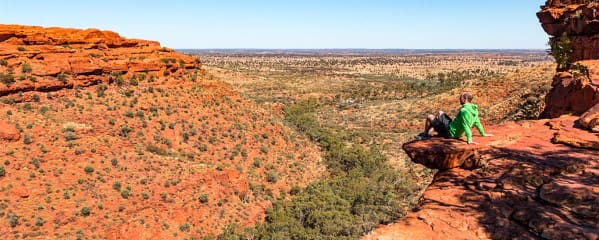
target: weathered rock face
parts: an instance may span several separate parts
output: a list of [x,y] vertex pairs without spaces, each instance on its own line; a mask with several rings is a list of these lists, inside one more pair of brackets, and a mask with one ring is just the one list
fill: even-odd
[[546,5],[557,6],[565,5],[580,4],[587,4],[593,1],[594,0],[548,0],[546,3]]
[[200,63],[196,58],[178,53],[166,48],[161,48],[159,42],[143,40],[126,39],[113,32],[94,29],[83,30],[59,28],[48,28],[13,25],[0,25],[0,70],[2,83],[0,83],[0,95],[32,90],[43,91],[55,90],[67,87],[92,85],[102,82],[107,83],[115,81],[123,81],[134,76],[139,81],[165,77],[172,77],[182,74],[187,70],[199,69]]
[[599,2],[587,0],[549,0],[537,15],[545,31],[552,36],[551,41],[558,41],[565,32],[570,39],[572,51],[569,55],[568,62],[574,65],[580,64],[589,72],[579,69],[570,69],[569,65],[566,69],[561,69],[555,76],[552,84],[553,88],[546,97],[546,109],[541,116],[551,118],[570,113],[580,115],[599,102],[599,60]]
[[482,163],[479,152],[487,148],[483,146],[473,145],[469,145],[460,140],[439,138],[432,138],[424,141],[416,141],[405,143],[402,148],[414,162],[424,165],[429,168],[442,170],[460,167],[467,169],[479,167]]
[[544,30],[550,35],[554,37],[559,37],[565,32],[572,41],[573,52],[570,56],[570,60],[574,62],[582,60],[586,60],[599,59],[599,39],[594,35],[599,34],[599,2],[594,2],[581,0],[579,1],[548,1],[537,14]]
[[[590,76],[596,79],[589,79],[583,76],[575,76],[569,72],[560,72],[555,75],[552,85],[553,87],[546,97],[546,107],[542,115],[550,118],[557,117],[564,114],[573,114],[580,115],[599,102],[599,91],[596,84],[599,84],[599,75],[594,72],[599,69],[599,62],[586,65],[593,72]],[[589,63],[589,61],[584,61],[585,63]]]
[[490,146],[489,150],[480,153],[482,157],[490,160],[486,166],[472,171],[456,168],[438,172],[433,181],[422,196],[418,209],[396,223],[379,227],[363,239],[537,239],[599,239],[599,178],[599,156],[596,150],[575,148],[564,144],[554,144],[551,140],[558,131],[570,132],[577,116],[566,116],[552,121],[552,129],[546,124],[547,120],[521,122],[488,127],[488,131],[497,135],[487,138],[476,138],[480,143]]

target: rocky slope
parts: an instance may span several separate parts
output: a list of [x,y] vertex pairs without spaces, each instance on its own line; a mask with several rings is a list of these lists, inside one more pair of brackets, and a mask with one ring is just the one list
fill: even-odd
[[128,39],[107,31],[0,25],[0,153],[0,238],[115,239],[141,239],[198,238],[218,234],[226,226],[250,226],[264,218],[264,210],[274,199],[286,198],[292,186],[302,186],[320,177],[323,170],[317,148],[279,123],[277,118],[241,96],[228,85],[204,73],[198,59],[161,47],[157,42]]
[[546,107],[543,115],[554,119],[505,123],[498,126],[490,126],[487,130],[497,136],[487,138],[475,137],[482,145],[473,148],[457,140],[435,139],[406,143],[403,148],[414,161],[432,168],[441,169],[420,200],[419,208],[396,223],[379,227],[363,239],[599,239],[599,153],[599,87],[599,2],[586,0],[549,0],[537,14],[546,32],[553,36],[551,41],[564,43],[561,49],[568,49],[562,66],[558,63],[558,71],[553,80],[552,87],[546,98]]

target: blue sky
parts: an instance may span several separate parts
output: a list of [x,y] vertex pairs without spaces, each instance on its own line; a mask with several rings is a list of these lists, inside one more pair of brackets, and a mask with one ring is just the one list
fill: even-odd
[[548,38],[534,15],[545,0],[512,0],[492,1],[470,0],[417,0],[407,1],[365,0],[361,1],[351,0],[272,0],[252,1],[230,0],[173,0],[169,1],[139,0],[118,1],[108,0],[99,1],[75,0],[1,0],[0,5],[0,23],[46,26],[56,26],[82,28],[96,28],[115,31],[126,37],[147,39],[160,41],[163,46],[175,48],[398,48],[423,49],[545,49]]

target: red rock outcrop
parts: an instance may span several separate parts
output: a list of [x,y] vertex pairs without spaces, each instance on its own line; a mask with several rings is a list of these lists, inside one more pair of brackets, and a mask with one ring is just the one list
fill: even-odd
[[464,141],[453,139],[438,138],[434,137],[425,141],[414,141],[406,143],[402,146],[403,149],[414,162],[424,165],[429,168],[442,170],[460,167],[467,169],[472,169],[480,166],[483,164],[480,157],[480,152],[485,150],[486,146],[473,145],[465,144]]
[[117,81],[121,81],[136,76],[136,80],[141,81],[152,78],[175,77],[182,74],[187,70],[199,69],[201,63],[194,57],[184,55],[167,48],[162,48],[158,42],[124,38],[113,32],[94,29],[81,30],[77,29],[55,28],[49,28],[14,25],[0,25],[0,70],[2,83],[0,83],[0,95],[25,91],[49,91],[69,87],[94,85],[101,82],[107,83]]
[[[599,2],[587,0],[549,0],[537,14],[544,30],[552,37],[550,41],[559,41],[565,32],[571,41],[572,52],[568,56],[567,65],[556,74],[552,84],[553,88],[546,97],[546,108],[542,115],[551,118],[570,113],[580,115],[599,102],[599,55]],[[578,65],[578,69],[570,68]]]
[[552,129],[557,130],[554,137],[552,141],[556,143],[560,143],[568,145],[579,148],[583,148],[594,149],[599,150],[599,133],[593,133],[580,128],[579,129],[579,124],[578,117],[572,116],[563,116],[563,117],[549,121],[548,124]]
[[10,141],[14,141],[19,140],[20,136],[20,134],[18,130],[15,127],[0,121],[0,139],[2,139]]
[[592,131],[593,132],[599,132],[599,104],[597,104],[582,115],[580,119],[580,124],[584,127]]
[[477,138],[477,141],[490,147],[488,151],[481,152],[481,157],[489,160],[486,167],[470,171],[459,168],[455,168],[437,173],[433,182],[427,189],[421,199],[418,209],[396,223],[379,227],[363,239],[533,239],[537,238],[554,239],[599,239],[599,187],[599,156],[596,150],[580,149],[560,144],[553,144],[551,140],[557,131],[570,131],[577,117],[569,116],[552,121],[560,126],[560,130],[553,130],[546,124],[548,120],[529,121],[488,127],[489,132],[497,133],[495,137]]

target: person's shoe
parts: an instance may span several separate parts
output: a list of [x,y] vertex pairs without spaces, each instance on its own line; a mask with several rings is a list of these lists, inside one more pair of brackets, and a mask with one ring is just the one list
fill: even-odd
[[430,134],[423,132],[419,134],[414,138],[417,140],[425,140],[430,138],[431,136]]

